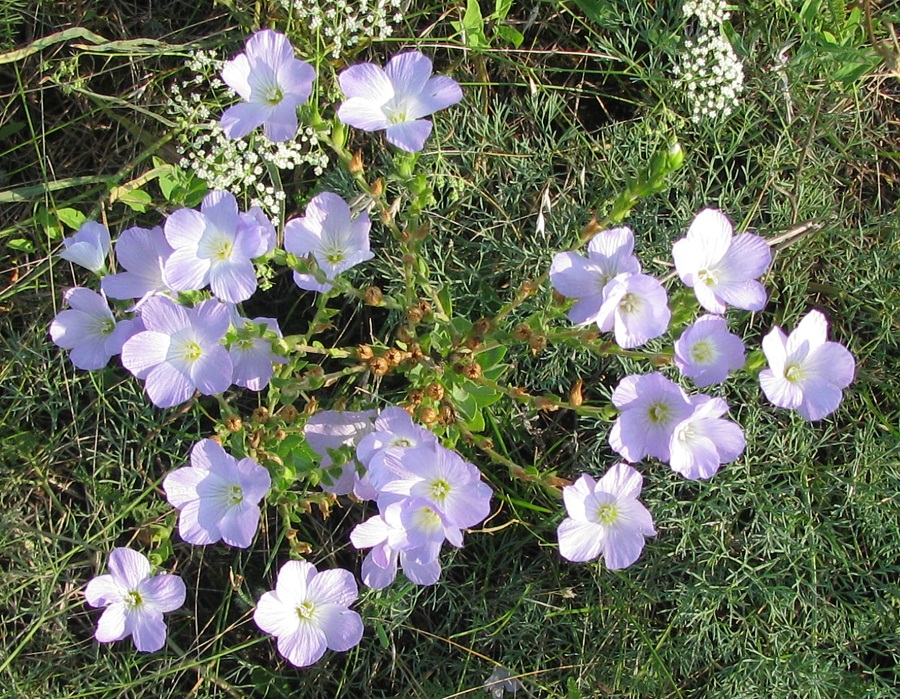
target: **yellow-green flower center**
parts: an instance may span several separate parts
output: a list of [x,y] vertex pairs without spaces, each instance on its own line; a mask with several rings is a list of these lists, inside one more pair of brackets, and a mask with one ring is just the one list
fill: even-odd
[[315,605],[307,600],[299,604],[296,608],[297,617],[303,621],[308,621],[313,618],[315,611]]
[[124,601],[127,608],[132,609],[139,607],[143,604],[143,599],[139,592],[134,590],[128,592],[126,596]]
[[345,256],[343,252],[338,250],[332,250],[325,253],[325,258],[329,263],[334,264],[338,264],[344,260]]
[[639,297],[632,293],[626,293],[618,304],[621,311],[628,314],[633,313],[642,305]]
[[599,523],[606,525],[613,525],[619,518],[619,513],[617,507],[613,504],[605,504],[598,507],[596,514],[596,518]]
[[228,500],[231,505],[238,505],[244,500],[244,495],[241,487],[237,485],[231,485],[229,492]]
[[215,259],[223,261],[228,260],[231,258],[234,248],[233,242],[228,240],[224,240],[220,242],[214,254]]
[[438,479],[431,483],[430,489],[431,497],[434,501],[439,502],[443,501],[449,494],[451,490],[451,486],[445,479]]
[[702,340],[697,342],[691,347],[690,352],[691,359],[696,363],[701,365],[710,364],[714,361],[716,354],[714,345],[708,340]]
[[664,403],[653,403],[648,410],[648,416],[653,423],[661,423],[665,422],[669,419],[670,411],[669,406]]
[[196,341],[192,341],[185,344],[184,349],[184,356],[186,360],[193,361],[199,360],[203,353],[202,348]]
[[284,97],[283,91],[278,85],[273,85],[268,88],[264,97],[264,101],[270,105],[273,106],[280,104]]
[[800,365],[796,364],[790,364],[785,367],[784,375],[787,380],[793,383],[800,381],[803,377],[803,371]]
[[717,284],[718,282],[717,278],[713,272],[707,269],[699,270],[698,275],[697,275],[701,282],[708,286],[712,286]]

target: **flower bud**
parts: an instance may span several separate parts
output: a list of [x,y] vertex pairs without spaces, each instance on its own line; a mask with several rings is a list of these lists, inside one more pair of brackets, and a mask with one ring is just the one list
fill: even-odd
[[299,416],[299,411],[292,405],[286,405],[279,409],[277,414],[279,418],[287,424],[293,423]]
[[582,392],[583,386],[583,381],[579,379],[572,387],[569,392],[569,403],[577,407],[582,405],[584,401]]
[[491,328],[491,321],[487,318],[482,317],[474,323],[473,328],[473,334],[483,336],[489,332]]
[[374,357],[369,363],[370,369],[375,376],[380,376],[386,375],[390,370],[390,363],[383,357]]
[[408,401],[414,406],[418,405],[422,402],[423,396],[425,393],[422,389],[418,388],[414,388],[409,390],[407,397]]
[[465,365],[462,372],[465,377],[471,380],[476,380],[482,376],[482,369],[480,365],[476,362],[472,362]]
[[529,344],[534,355],[535,355],[547,348],[548,341],[545,335],[537,334],[530,337]]
[[374,352],[371,346],[363,344],[357,345],[356,352],[357,358],[363,361],[368,361],[374,357]]
[[410,322],[414,324],[421,322],[424,316],[420,307],[418,306],[413,306],[407,310],[407,317]]
[[225,424],[226,429],[230,432],[236,432],[240,431],[243,427],[242,420],[240,416],[231,416],[226,419]]
[[262,406],[255,409],[251,415],[252,422],[259,424],[265,424],[270,418],[270,414],[267,408]]
[[444,387],[440,384],[436,382],[433,382],[426,387],[425,394],[426,395],[433,400],[440,401],[444,398],[445,391]]
[[372,184],[370,188],[370,194],[374,197],[380,197],[384,190],[383,178],[379,177]]
[[424,425],[432,424],[438,421],[439,417],[438,411],[429,406],[423,406],[418,410],[419,419]]
[[514,338],[520,341],[526,341],[530,339],[532,335],[532,330],[530,326],[525,323],[520,323],[514,328],[513,333]]
[[456,414],[453,408],[449,405],[445,405],[440,408],[439,415],[441,424],[446,425],[453,424],[456,420]]
[[362,152],[359,150],[357,150],[352,157],[348,165],[348,168],[351,174],[361,174],[364,170],[362,156]]

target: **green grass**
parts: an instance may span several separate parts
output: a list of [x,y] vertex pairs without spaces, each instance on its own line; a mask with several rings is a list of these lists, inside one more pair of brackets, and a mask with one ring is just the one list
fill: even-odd
[[[482,684],[499,662],[535,697],[894,697],[900,695],[900,387],[896,349],[900,340],[900,223],[897,219],[897,78],[882,67],[846,84],[834,77],[840,65],[872,59],[862,24],[841,28],[826,6],[816,17],[798,17],[793,3],[756,0],[736,8],[731,21],[749,85],[734,116],[694,126],[670,72],[682,31],[680,8],[672,4],[539,2],[539,21],[525,28],[531,6],[514,4],[510,17],[526,38],[520,50],[498,42],[490,51],[464,50],[449,23],[463,12],[416,2],[407,12],[409,31],[360,54],[379,60],[414,41],[465,86],[465,103],[438,116],[423,162],[435,187],[431,237],[423,251],[434,282],[452,285],[455,310],[472,320],[496,314],[524,281],[544,274],[553,252],[573,246],[592,211],[605,212],[626,183],[674,136],[687,157],[664,191],[640,201],[629,218],[646,271],[668,274],[671,246],[703,205],[725,209],[737,224],[773,238],[810,219],[817,229],[777,248],[765,311],[732,318],[752,346],[775,324],[790,329],[810,306],[827,312],[832,339],[846,343],[858,360],[858,375],[838,413],[815,425],[768,405],[752,378],[732,379],[723,391],[747,435],[748,451],[708,482],[687,482],[659,463],[643,464],[644,496],[659,531],[635,566],[620,572],[562,561],[554,544],[562,507],[553,493],[517,480],[475,448],[461,445],[499,494],[484,531],[469,533],[463,550],[445,552],[443,581],[429,589],[398,582],[382,592],[366,591],[357,606],[367,626],[361,646],[300,671],[287,665],[250,619],[255,604],[291,550],[276,511],[268,511],[254,549],[192,548],[173,535],[171,556],[164,541],[176,518],[159,488],[165,474],[186,462],[191,443],[214,430],[215,402],[180,410],[156,411],[118,363],[99,373],[78,372],[46,334],[65,288],[86,279],[55,255],[64,234],[55,213],[67,207],[107,219],[112,229],[161,219],[153,209],[142,215],[108,199],[110,189],[149,170],[151,155],[175,163],[172,135],[159,120],[167,87],[194,46],[232,55],[261,8],[164,1],[151,18],[124,1],[72,16],[69,3],[42,3],[34,15],[0,16],[0,41],[18,46],[75,25],[112,40],[157,39],[156,49],[129,42],[110,54],[88,51],[85,41],[69,40],[1,64],[0,227],[0,565],[0,695],[12,697],[485,697]],[[183,576],[190,590],[185,608],[168,616],[170,645],[155,655],[136,654],[129,641],[103,646],[91,640],[98,613],[83,603],[83,585],[103,569],[110,548],[129,545],[166,556],[165,568]],[[488,431],[498,452],[521,465],[572,477],[583,471],[600,475],[616,458],[607,442],[608,420],[566,412],[543,413],[506,401],[493,405]],[[508,353],[513,384],[563,395],[582,378],[587,404],[603,405],[624,371],[647,370],[645,363],[612,361],[560,343],[537,355],[515,342]],[[361,558],[346,541],[364,508],[346,501],[324,518],[315,510],[295,525],[294,540],[313,543],[310,561],[358,571]],[[373,333],[384,337],[395,317],[363,307],[343,314],[351,344]],[[393,250],[350,276],[396,292],[404,282]],[[277,277],[278,315],[302,333],[309,315],[290,284]],[[391,159],[379,144],[356,134],[373,178]],[[515,309],[510,324],[535,316],[552,301],[547,287]],[[321,184],[351,195],[354,183],[334,169]],[[534,228],[544,189],[553,203],[543,234]],[[821,43],[823,29],[849,41],[840,54]],[[881,39],[897,9],[889,3],[873,26]],[[372,243],[391,250],[390,233],[376,225]],[[788,62],[776,70],[776,54],[792,40]],[[386,380],[384,398],[401,389]]]

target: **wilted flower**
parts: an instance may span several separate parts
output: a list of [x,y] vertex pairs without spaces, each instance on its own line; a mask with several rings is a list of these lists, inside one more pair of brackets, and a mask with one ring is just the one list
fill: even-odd
[[106,258],[108,254],[111,242],[109,231],[105,226],[97,222],[90,221],[84,223],[74,235],[63,240],[64,249],[59,253],[62,258],[86,268],[95,273],[101,272],[106,266]]
[[349,67],[340,74],[339,83],[347,99],[338,110],[338,118],[344,123],[364,131],[384,130],[387,141],[408,153],[420,151],[432,130],[432,123],[424,117],[458,102],[462,99],[462,91],[455,81],[445,76],[432,76],[432,61],[419,51],[410,51],[394,56],[384,68],[367,62]]
[[127,319],[117,323],[104,296],[86,288],[76,287],[67,291],[64,296],[71,309],[61,311],[54,319],[49,328],[51,338],[56,345],[70,351],[69,355],[72,362],[77,368],[88,370],[100,369],[106,366],[112,356],[120,354],[124,343],[132,336],[144,329],[140,319]]
[[827,320],[821,312],[813,310],[808,313],[788,337],[779,327],[773,328],[763,340],[761,346],[770,366],[760,373],[761,388],[768,399],[777,406],[796,410],[804,418],[811,421],[819,420],[836,410],[842,398],[842,390],[853,381],[855,373],[855,358],[841,343],[827,341]]
[[764,307],[767,299],[765,288],[757,279],[765,272],[771,261],[771,252],[765,239],[747,232],[734,237],[731,223],[721,211],[709,207],[696,215],[685,236],[673,245],[673,257],[678,274],[683,283],[693,288],[698,301],[708,312],[722,315],[728,305],[745,310],[758,311]]
[[282,566],[278,574],[275,590],[265,593],[260,599],[254,614],[254,620],[260,629],[275,636],[279,652],[293,665],[303,667],[313,664],[321,658],[326,649],[345,652],[360,642],[364,628],[358,612],[347,609],[359,595],[352,573],[341,569],[318,572],[313,564],[303,561],[289,561]]
[[223,81],[245,101],[227,108],[221,119],[221,126],[227,136],[233,139],[241,138],[262,124],[267,139],[277,142],[286,141],[294,137],[298,130],[297,107],[308,100],[316,76],[313,67],[294,57],[294,49],[284,34],[266,29],[257,32],[247,40],[244,53],[225,63],[221,73]]
[[559,553],[568,560],[576,562],[588,561],[602,555],[607,568],[618,569],[627,567],[636,561],[642,551],[645,537],[656,535],[649,511],[638,500],[642,486],[642,477],[632,466],[617,462],[598,482],[585,473],[572,485],[563,488],[563,496],[568,516],[558,527]]
[[[369,244],[370,219],[364,211],[354,218],[349,206],[340,195],[323,191],[311,199],[307,206],[305,216],[287,221],[284,230],[284,246],[286,251],[300,257],[312,254],[319,268],[324,272],[326,279],[334,280],[338,274],[373,257]],[[317,282],[314,275],[294,272],[294,281],[302,289],[322,292],[330,289],[333,284]]]
[[186,542],[197,545],[206,545],[222,540],[228,545],[243,548],[250,546],[257,529],[260,513],[259,503],[269,490],[271,481],[268,471],[251,458],[237,459],[226,452],[222,446],[208,438],[194,444],[191,453],[191,465],[174,470],[163,480],[163,488],[171,505],[181,511],[178,522],[180,535]]
[[186,594],[185,585],[179,576],[170,574],[150,575],[150,564],[145,555],[127,548],[116,548],[110,553],[108,561],[109,574],[93,578],[86,587],[84,593],[88,604],[93,607],[106,607],[97,625],[95,640],[102,642],[111,642],[121,640],[131,635],[136,649],[143,652],[155,652],[164,646],[167,629],[162,613],[174,611],[183,605]]

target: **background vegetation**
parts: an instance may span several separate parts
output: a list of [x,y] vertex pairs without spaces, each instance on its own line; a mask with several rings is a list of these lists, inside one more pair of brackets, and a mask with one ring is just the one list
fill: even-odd
[[[166,565],[184,577],[190,591],[187,607],[169,617],[170,646],[159,654],[138,655],[128,641],[103,647],[91,639],[98,612],[86,608],[81,590],[117,544],[153,551],[175,520],[158,487],[211,425],[201,410],[154,410],[135,381],[115,362],[103,372],[81,373],[49,341],[47,330],[66,289],[84,276],[55,254],[80,215],[107,220],[111,230],[159,218],[168,207],[155,181],[137,182],[152,201],[130,198],[128,186],[160,162],[177,164],[177,134],[165,113],[172,86],[191,76],[183,62],[199,49],[230,58],[250,32],[281,15],[272,2],[5,0],[0,18],[0,447],[0,695],[12,697],[476,697],[497,663],[520,677],[520,697],[895,697],[900,691],[900,383],[898,379],[900,222],[896,214],[899,146],[894,2],[852,8],[839,1],[750,0],[735,6],[727,31],[743,61],[747,86],[733,115],[696,124],[672,72],[685,38],[695,30],[677,4],[629,0],[515,0],[504,15],[483,3],[481,28],[465,6],[411,1],[393,38],[359,47],[357,57],[382,60],[403,47],[418,46],[464,85],[466,100],[436,118],[436,135],[422,156],[439,186],[428,259],[472,319],[496,312],[522,282],[546,271],[553,251],[571,246],[593,210],[604,210],[636,171],[674,135],[687,158],[665,191],[642,201],[629,218],[645,268],[660,276],[668,272],[671,246],[703,205],[722,207],[738,225],[781,240],[767,283],[771,300],[764,311],[746,318],[744,335],[754,343],[774,324],[790,327],[811,306],[829,315],[832,338],[846,343],[858,359],[858,376],[838,413],[814,425],[767,404],[753,381],[728,387],[734,413],[748,434],[748,452],[708,482],[688,483],[665,467],[644,465],[645,498],[660,531],[633,568],[620,572],[562,561],[554,545],[562,507],[552,494],[514,481],[475,449],[466,455],[489,473],[499,510],[447,558],[444,579],[431,589],[398,583],[381,592],[367,592],[358,607],[368,627],[361,646],[301,671],[286,665],[249,617],[290,548],[272,519],[251,551],[175,544]],[[496,449],[515,462],[572,477],[583,471],[601,474],[615,458],[606,442],[608,422],[499,403],[489,421]],[[511,350],[517,384],[564,394],[583,379],[586,400],[603,404],[619,377],[585,352],[559,345],[535,356],[525,346]],[[295,539],[314,543],[312,561],[357,570],[361,559],[345,536],[363,514],[348,502],[327,518],[311,512]],[[286,323],[301,321],[308,300],[281,275],[273,279]],[[350,307],[343,316],[349,332],[362,334],[379,316]],[[387,157],[380,146],[359,138],[370,173]],[[383,256],[372,270],[387,287],[399,274]],[[542,231],[535,227],[544,192],[552,204]],[[317,181],[307,167],[293,173],[294,184]]]

